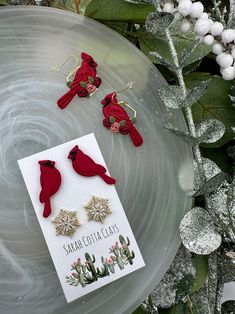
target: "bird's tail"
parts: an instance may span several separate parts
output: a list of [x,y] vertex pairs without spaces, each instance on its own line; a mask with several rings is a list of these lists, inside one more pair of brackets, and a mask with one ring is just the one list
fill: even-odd
[[132,141],[134,145],[138,147],[139,146],[141,146],[143,142],[143,138],[142,137],[136,128],[133,125],[133,128],[131,129],[129,134]]
[[46,200],[44,206],[43,217],[46,218],[51,214],[51,209],[50,198]]
[[116,180],[113,178],[109,176],[104,173],[99,173],[99,175],[106,183],[111,185],[116,183]]
[[60,98],[58,99],[57,103],[60,108],[63,109],[69,104],[76,94],[72,89],[71,89]]

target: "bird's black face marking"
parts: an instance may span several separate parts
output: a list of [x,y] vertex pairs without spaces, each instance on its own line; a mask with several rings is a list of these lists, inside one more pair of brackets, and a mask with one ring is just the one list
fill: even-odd
[[72,151],[74,152],[70,152],[70,159],[73,161],[76,159],[77,151]]

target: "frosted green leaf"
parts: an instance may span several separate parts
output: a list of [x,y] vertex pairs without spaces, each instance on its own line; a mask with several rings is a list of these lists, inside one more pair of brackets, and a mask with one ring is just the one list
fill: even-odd
[[198,139],[194,137],[188,133],[181,131],[175,128],[170,128],[172,127],[165,126],[164,128],[168,130],[175,135],[179,137],[183,140],[189,144],[193,146],[195,146],[199,144]]
[[208,87],[210,80],[204,80],[206,81],[202,81],[199,85],[188,91],[186,99],[185,99],[181,105],[181,106],[186,107],[187,107],[191,106],[201,98],[205,92]]
[[163,87],[159,89],[157,91],[160,98],[162,100],[166,107],[167,107],[175,109],[179,109],[181,104],[185,98],[184,96],[183,89],[181,86],[177,86],[171,85],[173,86],[168,85],[170,86]]
[[154,34],[165,31],[170,25],[173,21],[174,19],[174,15],[170,13],[164,12],[151,12],[148,16],[146,20],[146,30],[151,33]]
[[220,234],[215,230],[215,226],[211,220],[209,215],[206,210],[200,207],[196,207],[192,209],[185,215],[180,224],[180,236],[183,243],[188,250],[194,253],[201,255],[207,255],[211,253],[217,249],[220,245],[222,240]]
[[225,131],[225,127],[223,123],[216,119],[207,119],[200,122],[196,125],[196,135],[199,141],[205,143],[214,143],[220,139],[224,135]]

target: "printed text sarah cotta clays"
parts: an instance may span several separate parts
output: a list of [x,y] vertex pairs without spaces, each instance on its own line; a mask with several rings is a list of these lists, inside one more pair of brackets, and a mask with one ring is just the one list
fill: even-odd
[[119,229],[115,223],[114,225],[106,227],[104,227],[97,231],[91,234],[82,236],[82,237],[68,244],[63,245],[63,249],[65,250],[66,254],[67,255],[89,246],[101,240],[105,239],[118,233],[119,233]]

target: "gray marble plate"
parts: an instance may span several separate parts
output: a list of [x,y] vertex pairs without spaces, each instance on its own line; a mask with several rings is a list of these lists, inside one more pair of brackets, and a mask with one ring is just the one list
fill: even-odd
[[[171,262],[179,245],[178,226],[181,218],[190,205],[190,201],[185,192],[188,188],[185,178],[190,178],[193,172],[188,169],[192,159],[190,148],[184,143],[163,129],[162,125],[169,119],[177,128],[186,129],[183,117],[179,112],[167,112],[157,96],[157,89],[165,83],[160,74],[144,55],[125,39],[113,31],[94,21],[75,14],[54,9],[30,7],[20,8],[7,7],[0,10],[0,200],[0,312],[6,314],[89,313],[131,313],[152,290],[159,281]],[[64,296],[17,164],[18,159],[86,134],[94,132],[111,173],[117,180],[117,190],[145,260],[147,267],[104,287],[70,304],[66,304]],[[49,71],[52,66],[60,63],[70,54],[80,55],[82,50],[92,54],[99,65],[98,72],[104,81],[98,92],[89,99],[81,99],[77,98],[63,111],[57,107],[56,100],[68,89],[65,85],[65,77],[73,65],[72,59],[58,72]],[[134,81],[133,89],[121,95],[120,99],[128,101],[137,111],[137,126],[144,138],[144,145],[138,149],[133,146],[128,136],[112,134],[103,127],[100,101],[107,93],[124,88],[126,83],[130,80]]]

